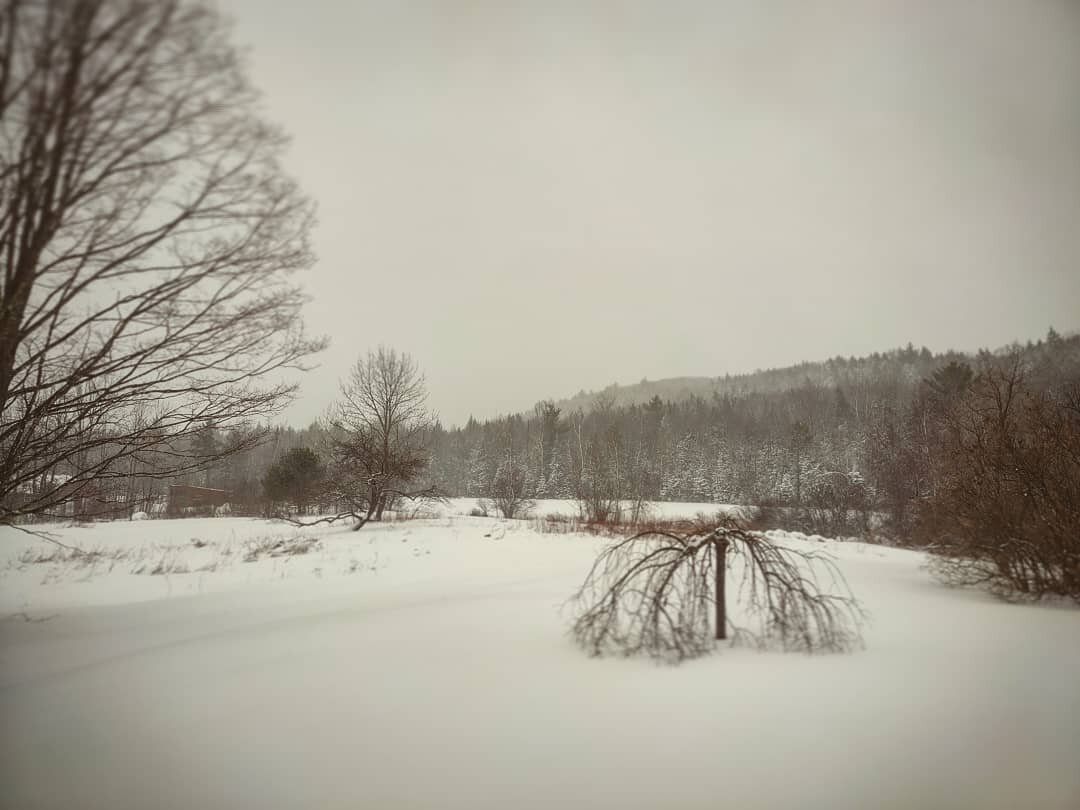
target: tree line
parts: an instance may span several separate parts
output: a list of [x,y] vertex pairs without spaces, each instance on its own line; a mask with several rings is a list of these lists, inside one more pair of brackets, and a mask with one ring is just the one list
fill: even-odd
[[[332,418],[306,436],[325,449],[322,463],[313,449],[294,449],[272,468],[271,478],[304,458],[314,473],[304,499],[342,499],[342,481],[354,499],[348,514],[363,506],[365,522],[406,491],[476,497],[481,511],[496,510],[506,518],[525,515],[536,498],[575,499],[584,521],[635,524],[648,521],[650,503],[666,499],[756,506],[756,525],[815,531],[832,536],[855,535],[932,549],[939,574],[949,582],[985,584],[1006,595],[1080,595],[1080,336],[1063,337],[1051,329],[1045,340],[965,357],[905,349],[833,366],[839,371],[828,386],[807,381],[789,390],[719,395],[620,406],[601,397],[588,409],[565,414],[552,401],[540,401],[531,412],[445,429],[419,404],[390,445],[373,440],[395,419],[372,391],[372,368],[390,368],[402,382],[394,389],[413,393],[422,404],[422,380],[414,363],[385,348],[367,356],[343,388],[344,402],[367,401],[374,422],[351,424]],[[369,458],[358,468],[356,445],[369,448]]]
[[[1052,330],[1045,340],[972,356],[901,349],[861,359],[820,363],[833,374],[829,383],[804,382],[788,390],[734,393],[618,406],[601,397],[587,409],[567,413],[550,401],[540,401],[530,413],[501,417],[447,429],[421,408],[411,427],[409,471],[396,474],[400,483],[434,488],[447,495],[494,499],[511,495],[525,501],[538,498],[587,499],[593,518],[605,519],[641,500],[744,504],[811,509],[835,522],[829,529],[857,531],[869,511],[877,514],[880,527],[906,537],[912,531],[917,505],[941,491],[947,425],[957,404],[994,370],[1012,368],[1024,390],[1050,396],[1069,389],[1080,368],[1080,336],[1063,338]],[[256,500],[282,491],[262,484],[274,461],[303,447],[309,467],[332,469],[337,463],[332,435],[343,428],[340,418],[302,428],[271,430],[269,443],[241,453],[201,475],[204,483],[230,489]],[[368,464],[354,488],[363,489],[375,468]],[[381,350],[383,360],[411,363],[390,350]],[[305,458],[297,455],[286,466],[303,467]],[[416,385],[420,374],[412,363],[411,377]]]
[[465,426],[448,430],[436,427],[432,435],[430,480],[449,494],[487,497],[511,462],[519,474],[521,488],[528,497],[572,498],[590,494],[595,501],[665,500],[787,506],[836,507],[838,519],[846,514],[839,506],[884,511],[893,530],[910,530],[912,504],[939,491],[940,426],[951,404],[968,389],[975,377],[1019,357],[1026,386],[1041,392],[1066,386],[1080,367],[1080,337],[1063,338],[1052,330],[1046,340],[968,357],[954,352],[938,355],[910,347],[858,360],[832,360],[817,366],[828,373],[781,390],[747,390],[667,402],[657,397],[643,404],[617,405],[601,396],[588,410],[565,412],[551,402],[540,402],[532,413],[484,421],[470,420]]

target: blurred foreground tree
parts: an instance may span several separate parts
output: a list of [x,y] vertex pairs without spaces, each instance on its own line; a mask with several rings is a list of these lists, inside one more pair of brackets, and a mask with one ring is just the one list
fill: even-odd
[[304,297],[289,276],[313,261],[307,244],[313,206],[283,174],[278,162],[286,138],[257,116],[258,100],[228,39],[229,29],[215,10],[198,2],[116,0],[6,1],[0,23],[0,320],[0,523],[78,500],[136,466],[146,475],[165,477],[202,468],[224,453],[235,452],[262,438],[259,431],[234,431],[244,442],[215,447],[209,459],[194,439],[208,423],[225,432],[277,413],[295,391],[280,371],[298,367],[324,344],[305,335],[300,313]]

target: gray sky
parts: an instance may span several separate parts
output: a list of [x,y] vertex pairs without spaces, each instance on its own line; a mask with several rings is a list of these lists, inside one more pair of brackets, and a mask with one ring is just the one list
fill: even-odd
[[281,2],[225,0],[269,114],[294,136],[286,167],[320,204],[308,323],[334,340],[287,417],[300,425],[320,414],[356,355],[382,342],[413,354],[427,373],[432,403],[447,424],[531,407],[536,400],[648,377],[715,375],[885,349],[910,342],[937,350],[996,345],[1080,326],[1080,4],[1071,0],[852,0],[848,2],[450,2]]

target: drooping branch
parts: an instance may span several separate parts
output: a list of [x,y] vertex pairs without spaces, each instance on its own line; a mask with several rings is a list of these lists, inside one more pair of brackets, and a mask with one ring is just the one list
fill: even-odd
[[762,535],[735,529],[723,530],[730,540],[729,566],[742,572],[737,596],[745,605],[752,624],[742,627],[734,626],[733,642],[745,641],[763,647],[776,644],[786,651],[821,652],[843,652],[862,646],[862,627],[869,616],[853,593],[831,555],[819,548],[801,548],[776,544]]
[[354,511],[346,511],[330,515],[322,516],[318,518],[310,520],[302,520],[294,518],[284,513],[275,514],[273,518],[291,525],[303,528],[312,527],[326,524],[331,525],[339,521],[346,520],[363,520],[363,516]]
[[[745,529],[730,519],[700,526],[685,534],[650,530],[617,541],[602,551],[572,601],[576,616],[571,632],[576,642],[593,655],[642,654],[672,662],[699,656],[714,649],[716,640],[730,636],[731,642],[810,652],[845,651],[861,645],[861,627],[867,615],[832,559],[821,550],[782,546]],[[750,622],[743,627],[731,621],[724,603],[728,574],[733,572],[739,585],[736,593]]]
[[[324,516],[310,520],[299,520],[283,514],[274,516],[278,519],[298,527],[308,527],[326,524],[331,524],[343,520],[356,520],[352,531],[358,531],[371,521],[378,507],[378,499],[372,499],[365,511],[355,510],[346,510],[331,516]],[[446,503],[447,499],[432,486],[421,490],[411,492],[390,488],[384,488],[378,491],[382,497],[390,496],[403,498],[412,502]]]

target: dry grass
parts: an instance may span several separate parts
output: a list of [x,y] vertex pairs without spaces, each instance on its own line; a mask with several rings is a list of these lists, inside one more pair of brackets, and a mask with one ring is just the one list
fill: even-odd
[[640,533],[651,532],[690,533],[702,525],[718,520],[718,516],[706,514],[702,512],[691,518],[663,518],[657,517],[635,522],[614,520],[604,521],[591,521],[575,516],[556,514],[530,519],[530,529],[542,534],[565,534],[582,533],[608,537],[622,537]]
[[321,540],[316,537],[297,536],[293,537],[265,536],[250,540],[245,543],[246,550],[243,558],[243,562],[254,562],[267,557],[271,558],[304,555],[321,548]]

